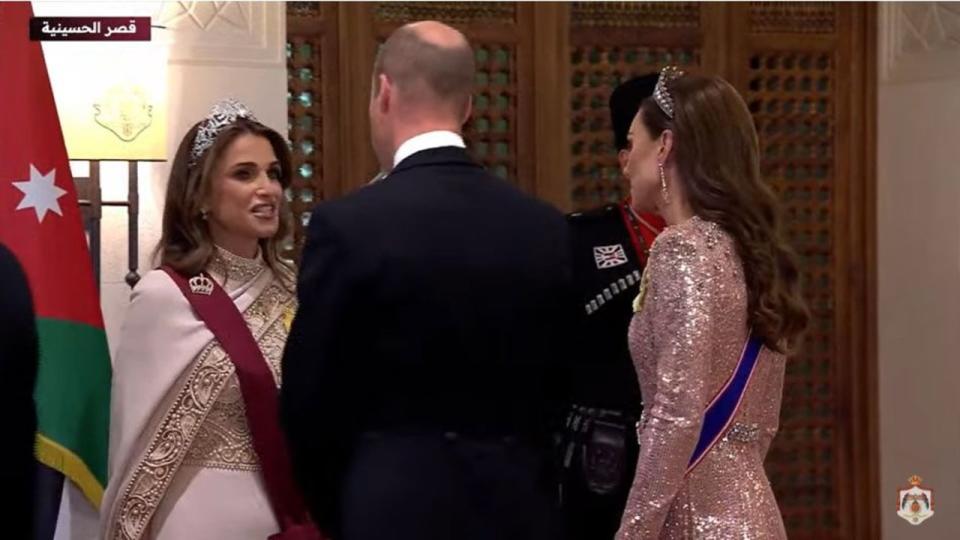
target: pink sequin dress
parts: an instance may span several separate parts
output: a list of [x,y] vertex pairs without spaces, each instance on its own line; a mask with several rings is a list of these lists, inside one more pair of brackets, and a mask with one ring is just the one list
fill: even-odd
[[762,463],[777,430],[786,358],[764,347],[732,427],[688,476],[685,470],[700,433],[703,411],[732,373],[747,339],[747,295],[741,262],[731,237],[715,224],[696,217],[665,230],[654,244],[629,333],[629,343],[645,401],[644,416],[638,427],[640,453],[635,477],[617,539],[786,539],[786,532],[774,497]]

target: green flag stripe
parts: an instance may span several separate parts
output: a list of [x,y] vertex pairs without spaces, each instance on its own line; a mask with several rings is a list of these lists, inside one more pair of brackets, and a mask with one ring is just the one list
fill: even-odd
[[[40,317],[37,323],[40,345],[40,360],[35,397],[37,408],[39,434],[71,452],[84,463],[102,488],[106,483],[109,427],[111,367],[105,334],[103,330],[84,324]],[[71,477],[70,470],[61,471],[79,484],[84,479]]]

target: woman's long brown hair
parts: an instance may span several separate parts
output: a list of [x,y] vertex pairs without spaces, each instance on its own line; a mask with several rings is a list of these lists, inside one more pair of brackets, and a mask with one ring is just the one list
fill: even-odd
[[[214,257],[216,250],[207,222],[202,215],[202,207],[210,196],[214,171],[226,148],[241,134],[251,134],[268,139],[280,165],[280,183],[286,189],[291,183],[291,154],[283,137],[275,131],[255,121],[239,118],[235,122],[223,129],[209,149],[191,166],[191,149],[202,121],[194,125],[186,134],[180,144],[173,162],[167,187],[162,222],[162,234],[154,255],[155,260],[161,265],[168,265],[182,274],[193,275],[205,269]],[[293,285],[294,268],[280,257],[280,242],[291,230],[289,211],[285,197],[281,197],[279,230],[272,238],[260,239],[259,243],[265,263],[289,289]]]
[[668,83],[668,91],[674,101],[674,119],[668,118],[651,97],[641,105],[641,120],[654,138],[668,129],[675,133],[670,159],[674,160],[692,209],[701,218],[718,224],[732,236],[743,263],[748,296],[749,324],[771,349],[791,353],[808,323],[810,316],[803,298],[796,255],[783,235],[780,204],[773,191],[763,180],[760,173],[758,136],[747,106],[734,88],[722,78],[685,75]]

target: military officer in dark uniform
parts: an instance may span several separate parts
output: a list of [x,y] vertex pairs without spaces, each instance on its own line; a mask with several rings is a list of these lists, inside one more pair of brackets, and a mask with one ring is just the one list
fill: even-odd
[[[580,340],[582,347],[573,363],[572,405],[561,438],[561,499],[569,537],[573,540],[609,540],[615,536],[633,479],[638,453],[635,425],[642,409],[640,389],[627,344],[627,329],[633,313],[632,306],[651,244],[664,225],[659,217],[652,215],[636,215],[625,201],[586,212],[568,215],[573,247],[574,274],[580,296],[582,320]],[[653,93],[658,74],[654,73],[626,81],[616,88],[610,98],[611,116],[621,171],[629,153],[628,129],[642,101]]]

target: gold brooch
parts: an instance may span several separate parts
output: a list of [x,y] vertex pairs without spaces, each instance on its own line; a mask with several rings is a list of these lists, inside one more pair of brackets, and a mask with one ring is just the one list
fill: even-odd
[[283,317],[283,323],[285,328],[288,334],[290,332],[295,315],[295,309],[292,307],[288,307],[284,310]]
[[638,313],[642,310],[645,300],[647,292],[648,276],[646,269],[645,268],[643,274],[641,277],[638,293],[633,302],[633,312]]

